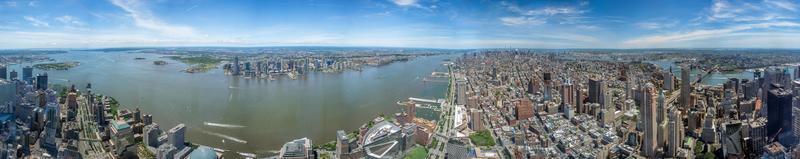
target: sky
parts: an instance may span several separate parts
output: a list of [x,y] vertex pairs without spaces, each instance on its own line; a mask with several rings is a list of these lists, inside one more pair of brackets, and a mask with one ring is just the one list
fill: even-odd
[[0,0],[0,49],[41,48],[171,47],[176,46],[224,46],[247,47],[276,46],[360,46],[446,48],[800,48],[800,4],[795,0],[653,0],[640,1],[622,0],[582,1],[550,0],[520,1],[485,0],[241,0],[232,1],[186,0]]

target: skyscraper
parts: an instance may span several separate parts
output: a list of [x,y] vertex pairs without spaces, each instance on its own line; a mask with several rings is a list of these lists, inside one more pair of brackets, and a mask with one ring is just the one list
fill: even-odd
[[684,111],[690,107],[689,103],[690,101],[690,95],[691,91],[690,84],[690,68],[687,66],[681,68],[681,81],[680,98],[679,102],[681,106]]
[[674,90],[674,79],[672,71],[672,67],[670,67],[668,71],[665,73],[664,80],[663,90],[665,90],[668,92],[670,92]]
[[552,92],[552,78],[551,73],[547,72],[546,71],[543,75],[544,85],[543,95],[545,101],[550,100],[552,97],[551,90]]
[[776,87],[769,91],[767,102],[767,135],[771,137],[772,136],[779,136],[779,131],[782,135],[783,132],[792,132],[792,94],[788,91],[780,87]]
[[233,58],[235,59],[234,60],[232,68],[232,74],[233,76],[237,76],[240,75],[240,70],[239,57],[237,56]]
[[573,106],[577,109],[576,112],[579,113],[585,113],[586,111],[586,109],[584,107],[583,100],[583,96],[581,90],[582,85],[580,84],[574,88],[575,102],[575,106]]
[[482,118],[483,111],[478,109],[472,109],[470,115],[471,122],[470,123],[471,129],[475,131],[479,131],[484,129]]
[[644,133],[642,149],[642,155],[649,158],[653,158],[656,157],[657,139],[657,135],[656,111],[656,103],[652,101],[656,98],[656,93],[653,84],[647,83],[644,89],[645,93],[644,95],[648,100],[642,103],[642,108],[643,114],[642,119],[644,123]]
[[23,81],[25,81],[29,83],[32,83],[33,73],[33,68],[29,66],[25,66],[24,68],[23,66],[23,73],[22,77]]
[[665,98],[663,89],[658,91],[657,104],[657,123],[660,124],[665,121],[666,114],[665,109],[666,111]]
[[47,90],[48,80],[48,76],[45,72],[44,74],[39,74],[36,78],[36,88],[42,90]]
[[567,78],[568,79],[564,79],[564,82],[560,90],[561,96],[562,102],[561,100],[562,107],[567,107],[567,106],[571,107],[575,106],[574,102],[577,101],[573,98],[575,98],[574,92],[575,90],[574,86],[571,81],[571,80]]
[[416,104],[413,102],[407,102],[405,106],[405,110],[407,114],[413,122],[414,117],[415,119],[416,117]]
[[515,114],[517,118],[517,120],[522,120],[527,119],[533,116],[534,112],[533,111],[533,106],[531,101],[527,99],[523,99],[523,100],[517,102],[515,112]]
[[178,124],[178,125],[174,127],[168,131],[168,140],[169,144],[179,149],[182,149],[185,145],[184,139],[185,141],[184,134],[185,136],[186,126],[183,124]]
[[703,121],[703,125],[701,135],[701,140],[706,142],[709,143],[716,142],[717,140],[716,125],[716,111],[715,107],[709,106],[706,111],[705,118]]
[[601,105],[601,107],[605,107],[603,100],[606,98],[604,98],[605,92],[605,84],[602,79],[601,79],[591,78],[593,79],[589,79],[588,88],[589,86],[588,98],[588,102],[591,103],[597,103]]
[[4,79],[8,79],[7,76],[7,67],[4,65],[0,65],[0,78]]
[[158,139],[161,133],[161,129],[160,131],[158,124],[150,124],[152,125],[147,125],[144,127],[143,140],[145,145],[148,146],[153,147],[157,147],[159,146]]
[[538,81],[537,81],[533,79],[532,79],[530,80],[529,80],[527,92],[530,94],[536,94],[534,93],[539,92],[539,85]]
[[682,121],[680,118],[680,111],[674,110],[670,110],[669,113],[668,129],[667,130],[669,131],[667,141],[667,148],[666,146],[667,157],[677,157],[678,148],[680,148],[683,140],[683,128]]
[[9,80],[17,79],[18,77],[18,72],[17,72],[14,70],[12,70],[9,74]]

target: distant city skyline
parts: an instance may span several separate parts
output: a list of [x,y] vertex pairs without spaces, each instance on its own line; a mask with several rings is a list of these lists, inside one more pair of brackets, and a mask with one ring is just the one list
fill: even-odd
[[438,0],[367,0],[345,1],[308,0],[286,1],[218,1],[192,0],[166,1],[110,0],[81,1],[32,0],[2,0],[0,7],[0,49],[37,48],[100,48],[123,47],[210,46],[254,47],[269,46],[363,46],[441,48],[693,48],[797,48],[800,41],[800,25],[798,0],[757,0],[751,1],[729,0],[695,1],[566,1],[460,1]]

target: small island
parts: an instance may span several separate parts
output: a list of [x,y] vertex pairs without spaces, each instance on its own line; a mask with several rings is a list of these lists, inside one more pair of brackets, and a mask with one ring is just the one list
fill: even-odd
[[212,69],[217,67],[217,66],[222,60],[211,56],[203,55],[201,56],[168,56],[168,58],[190,65],[190,67],[183,70],[181,71],[188,73],[196,73],[205,72]]
[[77,66],[81,63],[78,62],[60,62],[56,63],[45,63],[37,64],[33,65],[34,68],[42,70],[67,70]]
[[161,60],[156,60],[158,61],[153,61],[153,64],[156,65],[164,65],[169,64],[165,61]]

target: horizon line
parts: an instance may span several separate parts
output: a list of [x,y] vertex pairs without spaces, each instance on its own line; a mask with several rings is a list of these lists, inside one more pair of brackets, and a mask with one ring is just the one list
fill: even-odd
[[56,47],[50,48],[46,47],[26,48],[0,48],[0,51],[21,50],[92,50],[115,49],[154,49],[177,48],[300,48],[304,47],[313,48],[322,48],[326,47],[337,48],[378,48],[401,49],[425,49],[448,50],[489,50],[512,49],[541,50],[800,50],[800,47],[785,47],[787,48],[779,47],[772,48],[762,47],[709,47],[705,48],[701,47],[669,47],[633,48],[612,48],[608,47],[606,48],[602,47],[592,48],[587,47],[585,48],[580,47],[568,48],[526,47],[488,47],[466,48],[455,48],[419,47],[415,47],[411,46],[407,47],[391,46],[369,46],[365,45],[361,46],[339,45],[283,45],[267,46],[269,45],[261,46],[221,46],[217,45],[199,46],[131,46],[109,47],[70,47],[66,48],[62,47]]

